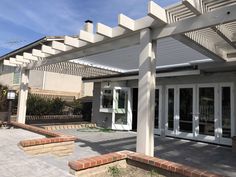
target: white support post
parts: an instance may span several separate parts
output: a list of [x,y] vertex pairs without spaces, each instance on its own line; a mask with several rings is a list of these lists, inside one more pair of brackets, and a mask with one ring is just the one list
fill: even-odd
[[26,109],[28,93],[29,77],[29,70],[23,69],[22,68],[21,75],[21,80],[19,94],[18,99],[17,116],[17,122],[21,123],[25,123],[26,115]]
[[156,51],[156,41],[152,43],[151,36],[151,29],[143,29],[140,33],[140,44],[139,67],[139,81],[138,86],[139,90],[138,97],[138,113],[137,136],[137,144],[136,151],[150,156],[154,156],[154,126],[155,104],[155,87],[156,79],[155,81],[156,71],[156,59],[155,55]]

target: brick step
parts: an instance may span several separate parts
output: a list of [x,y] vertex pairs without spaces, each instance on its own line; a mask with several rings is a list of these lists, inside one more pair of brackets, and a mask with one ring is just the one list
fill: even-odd
[[97,127],[95,123],[83,123],[79,124],[74,124],[58,125],[54,125],[40,126],[43,128],[47,130],[59,130],[70,129],[74,129],[89,128],[95,128]]

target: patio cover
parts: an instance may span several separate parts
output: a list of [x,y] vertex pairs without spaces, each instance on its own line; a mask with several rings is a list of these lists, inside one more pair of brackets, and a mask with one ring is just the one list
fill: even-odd
[[[154,90],[155,86],[155,80],[156,62],[160,53],[157,40],[159,42],[165,38],[174,39],[199,52],[205,57],[200,59],[209,58],[213,60],[208,66],[216,67],[226,65],[235,65],[236,53],[236,0],[184,0],[179,3],[173,5],[166,8],[161,7],[153,1],[148,1],[148,9],[147,16],[134,20],[121,13],[118,17],[118,26],[112,27],[99,23],[96,26],[96,33],[94,33],[91,23],[88,23],[88,28],[81,30],[78,36],[65,36],[58,40],[52,40],[42,44],[36,49],[32,49],[25,51],[21,54],[15,55],[4,56],[4,65],[13,66],[13,67],[20,66],[24,71],[22,79],[22,85],[27,85],[27,70],[54,65],[56,71],[61,69],[59,63],[82,58],[86,61],[91,64],[88,58],[90,56],[137,46],[138,54],[137,63],[135,67],[135,62],[128,60],[125,65],[116,68],[121,62],[120,58],[113,57],[106,61],[93,59],[93,62],[103,67],[108,68],[113,71],[124,72],[137,69],[139,70],[139,91],[140,89],[139,100],[148,104],[141,105],[139,101],[138,112],[138,124],[137,151],[153,156],[153,144],[154,102],[155,94]],[[174,50],[170,43],[166,48],[170,52],[167,54],[179,54],[179,52]],[[25,107],[25,98],[28,96],[23,96],[21,107]],[[21,109],[24,111],[18,114],[24,116],[25,110]]]

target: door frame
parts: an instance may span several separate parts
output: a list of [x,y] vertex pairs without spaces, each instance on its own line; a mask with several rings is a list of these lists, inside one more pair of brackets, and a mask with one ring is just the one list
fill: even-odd
[[[114,87],[113,90],[113,103],[112,120],[112,129],[117,130],[132,130],[132,116],[131,101],[132,103],[131,96],[131,88],[127,87]],[[128,95],[127,94],[128,98],[126,103],[127,109],[127,114],[126,112],[127,119],[127,123],[126,125],[118,124],[115,123],[115,115],[118,114],[122,114],[120,110],[116,107],[117,105],[116,94],[116,90],[126,90]]]
[[[176,125],[176,136],[184,138],[188,138],[193,139],[195,136],[195,131],[196,125],[195,121],[196,105],[196,86],[193,84],[185,84],[181,85],[177,85],[176,87],[177,91],[176,108],[176,114],[177,120],[175,121]],[[188,89],[188,88],[192,89],[193,93],[192,98],[192,133],[182,132],[180,130],[180,98],[180,89],[184,89],[184,88]]]
[[[195,136],[195,132],[196,126],[195,122],[196,104],[196,84],[179,84],[177,85],[168,85],[166,86],[165,103],[165,129],[166,135],[179,137],[189,139],[193,139]],[[182,88],[192,88],[193,92],[193,100],[192,105],[193,103],[192,109],[193,107],[192,114],[192,128],[193,132],[191,133],[181,132],[179,126],[180,113],[179,109],[180,107],[179,103],[180,99],[180,89]],[[168,89],[174,89],[174,127],[172,132],[172,130],[168,130],[168,93]]]
[[[161,134],[162,120],[162,111],[163,95],[163,86],[158,86],[154,89],[157,90],[159,90],[159,106],[158,115],[159,113],[158,122],[158,128],[155,128],[155,126],[154,127],[154,134],[160,135]],[[155,122],[155,117],[154,116],[154,120]],[[154,126],[155,124],[154,122]]]
[[[219,100],[217,99],[218,93],[218,88],[217,83],[210,83],[208,84],[197,84],[197,96],[196,101],[197,99],[196,109],[197,107],[196,119],[195,124],[196,122],[195,137],[196,139],[200,141],[204,141],[208,142],[217,143],[219,142],[217,137],[218,135],[218,130],[219,118],[219,114],[217,105],[219,105]],[[199,89],[202,88],[214,88],[214,136],[200,134],[199,131],[199,114],[200,116],[199,109]]]
[[[219,143],[222,144],[228,145],[232,145],[232,138],[231,138],[234,134],[235,116],[234,99],[234,84],[232,83],[219,83],[219,116],[219,127],[218,131],[219,137]],[[226,138],[222,137],[223,133],[222,120],[222,87],[230,87],[230,98],[231,110],[230,116],[231,116],[230,120],[231,126],[231,136],[230,138]]]

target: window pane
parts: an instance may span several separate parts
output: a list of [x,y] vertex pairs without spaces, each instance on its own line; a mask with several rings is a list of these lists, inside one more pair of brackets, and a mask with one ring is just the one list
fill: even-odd
[[214,123],[214,88],[212,87],[208,87],[210,88],[199,88],[199,130],[200,134],[209,135],[214,136],[214,128],[215,130]]
[[168,89],[168,128],[169,130],[173,130],[174,126],[174,89]]
[[102,108],[113,108],[113,91],[111,90],[104,90],[102,93]]
[[193,89],[191,88],[181,88],[180,91],[180,111],[180,117],[179,124],[181,133],[182,132],[187,132],[192,133],[192,119],[193,101]]
[[20,84],[21,74],[20,72],[14,72],[13,75],[13,84],[16,85]]
[[115,124],[127,125],[127,115],[125,114],[115,114]]
[[222,107],[222,128],[223,132],[222,136],[226,138],[231,138],[231,102],[230,91],[230,87],[222,87],[222,103],[221,101]]
[[155,96],[155,128],[159,128],[159,91],[160,90],[156,89]]
[[126,108],[127,96],[127,91],[125,90],[116,90],[118,97],[118,109],[125,109]]

